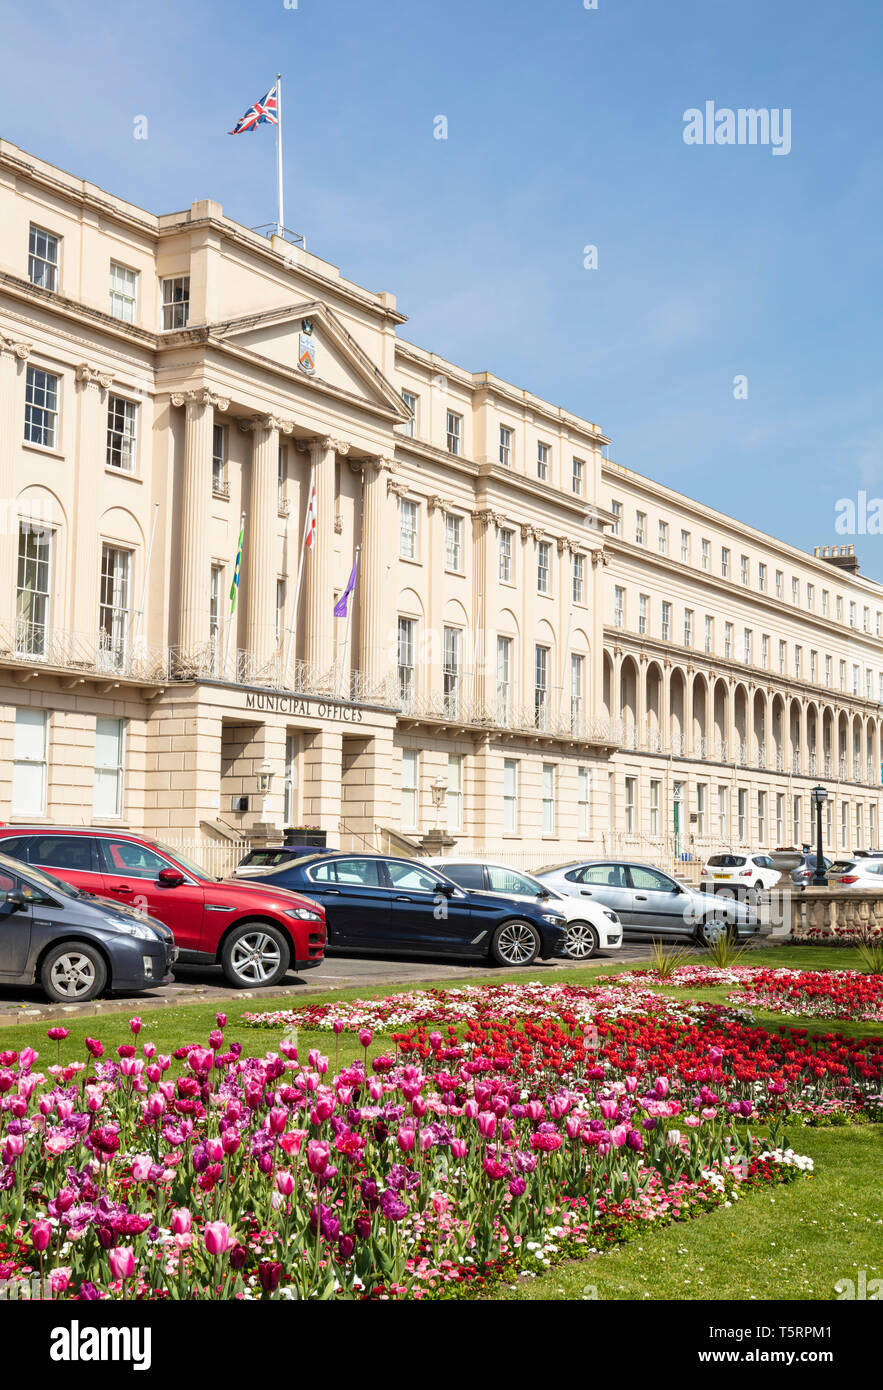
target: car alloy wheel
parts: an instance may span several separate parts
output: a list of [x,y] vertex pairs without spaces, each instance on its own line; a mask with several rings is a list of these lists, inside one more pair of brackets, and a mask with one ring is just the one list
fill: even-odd
[[590,959],[595,953],[599,945],[599,940],[594,928],[586,922],[578,921],[568,925],[565,936],[564,946],[567,955],[572,958],[582,960]]
[[520,966],[531,964],[537,957],[540,946],[539,934],[527,921],[515,920],[507,923],[498,929],[493,941],[493,955],[501,965]]
[[93,960],[82,952],[72,948],[55,960],[49,972],[49,980],[53,989],[60,998],[72,1000],[89,999],[96,988],[97,972]]
[[231,970],[243,981],[249,984],[265,984],[277,977],[282,961],[282,953],[278,942],[264,930],[256,928],[240,936],[234,944],[230,953]]

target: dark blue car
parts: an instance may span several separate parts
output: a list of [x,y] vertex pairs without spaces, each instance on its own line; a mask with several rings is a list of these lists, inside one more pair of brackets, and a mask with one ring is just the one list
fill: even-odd
[[491,960],[503,966],[530,965],[536,958],[565,957],[566,919],[551,907],[463,890],[439,872],[412,860],[377,855],[328,852],[308,855],[284,865],[248,874],[250,882],[270,882],[315,899],[326,909],[327,949],[364,954],[395,952],[435,956],[446,955]]

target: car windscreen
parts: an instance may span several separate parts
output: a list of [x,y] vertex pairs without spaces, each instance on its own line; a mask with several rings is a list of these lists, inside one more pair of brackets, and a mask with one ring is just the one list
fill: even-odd
[[166,855],[176,864],[183,868],[186,872],[199,878],[218,881],[217,876],[208,872],[200,865],[194,861],[190,860],[177,849],[169,846],[160,841],[152,839],[146,842],[153,848]]
[[47,894],[69,898],[77,898],[83,896],[77,889],[43,870],[31,867],[23,868],[21,862],[0,854],[0,867],[16,873],[28,883],[39,888]]
[[252,850],[241,862],[239,867],[250,866],[264,866],[277,865],[294,861],[298,856],[279,849]]

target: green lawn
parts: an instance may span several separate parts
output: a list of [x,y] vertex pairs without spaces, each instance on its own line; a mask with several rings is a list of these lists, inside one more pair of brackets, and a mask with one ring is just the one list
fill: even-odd
[[[883,1277],[883,1200],[879,1179],[883,1157],[883,1125],[819,1129],[794,1125],[789,1134],[791,1145],[815,1160],[815,1175],[772,1190],[760,1189],[733,1205],[684,1223],[643,1232],[624,1248],[558,1267],[539,1278],[520,1278],[515,1288],[501,1287],[493,1296],[501,1300],[614,1299],[832,1299],[837,1279],[854,1278],[864,1269],[867,1280]],[[159,1052],[169,1053],[185,1042],[204,1042],[215,1021],[216,1003],[144,1011],[139,1042],[152,1041]],[[233,991],[223,1006],[228,1018],[224,1040],[241,1042],[246,1052],[260,1054],[277,1046],[283,1029],[251,1030],[238,1022],[244,1012],[293,1007],[296,998],[241,999]],[[127,1012],[64,1020],[71,1035],[61,1045],[62,1061],[84,1057],[84,1036],[100,1037],[108,1051],[131,1039]],[[744,963],[808,968],[853,968],[859,964],[854,950],[817,947],[781,947],[752,951]],[[605,962],[570,972],[497,972],[469,983],[524,982],[538,978],[590,985],[597,976],[640,967]],[[0,1028],[0,1048],[36,1047],[44,1065],[55,1061],[56,1045],[45,1034],[59,1019]],[[818,1033],[840,1032],[858,1036],[881,1035],[883,1025],[787,1018],[756,1012],[757,1023],[772,1030],[796,1025]],[[300,1056],[316,1045],[336,1063],[336,1041],[329,1032],[300,1032]],[[310,996],[309,1004],[363,997],[373,991],[353,989]],[[344,1033],[339,1042],[341,1064],[363,1054],[356,1037]],[[700,991],[676,990],[677,997],[725,1002],[726,988]],[[371,1056],[390,1048],[389,1036],[377,1033],[370,1050]],[[421,987],[411,984],[372,992],[385,996]],[[444,982],[433,988],[457,988],[461,982]]]
[[495,1296],[504,1300],[554,1300],[593,1297],[609,1300],[759,1299],[828,1300],[836,1298],[835,1283],[845,1277],[857,1282],[859,1271],[865,1270],[867,1281],[883,1277],[883,1194],[879,1180],[883,1155],[883,1125],[829,1129],[794,1127],[788,1135],[793,1148],[815,1160],[815,1173],[785,1186],[755,1191],[736,1203],[687,1222],[643,1232],[627,1245],[594,1258],[564,1264],[537,1278],[520,1278],[516,1286],[500,1290]]

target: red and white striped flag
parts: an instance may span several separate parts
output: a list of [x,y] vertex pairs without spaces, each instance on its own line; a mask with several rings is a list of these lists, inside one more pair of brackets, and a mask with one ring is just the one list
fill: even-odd
[[313,548],[315,542],[317,521],[316,500],[316,485],[314,481],[311,489],[305,525],[305,548],[309,549]]

